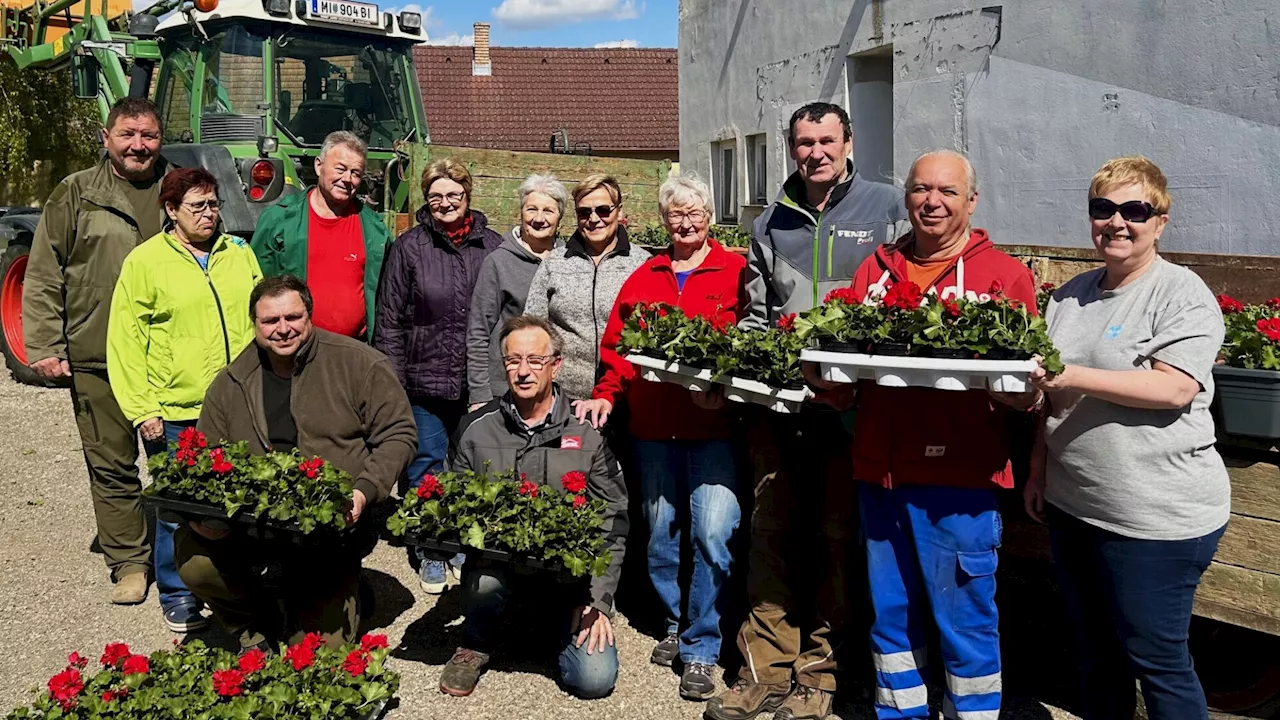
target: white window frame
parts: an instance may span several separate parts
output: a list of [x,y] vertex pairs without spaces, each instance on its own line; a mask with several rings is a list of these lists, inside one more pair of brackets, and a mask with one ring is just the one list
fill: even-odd
[[737,222],[739,215],[738,153],[736,140],[726,140],[714,144],[712,154],[712,173],[718,222]]

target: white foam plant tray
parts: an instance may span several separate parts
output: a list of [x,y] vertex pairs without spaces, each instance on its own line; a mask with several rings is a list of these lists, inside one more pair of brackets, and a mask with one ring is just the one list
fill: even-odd
[[804,350],[801,354],[801,361],[817,363],[821,368],[821,375],[826,381],[848,383],[863,380],[873,380],[879,385],[889,387],[921,387],[958,391],[989,388],[996,392],[1020,393],[1027,390],[1029,383],[1029,373],[1037,367],[1035,360],[947,359],[832,352],[817,350]]
[[628,354],[625,358],[635,366],[640,377],[649,381],[673,383],[695,391],[707,391],[716,385],[722,386],[725,397],[732,401],[763,405],[773,411],[781,413],[797,413],[804,402],[813,395],[808,389],[781,389],[756,381],[727,376],[713,380],[711,370],[692,367],[668,360],[636,354]]

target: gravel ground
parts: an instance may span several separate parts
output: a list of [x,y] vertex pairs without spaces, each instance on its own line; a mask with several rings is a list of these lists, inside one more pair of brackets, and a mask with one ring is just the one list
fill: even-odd
[[[0,713],[26,700],[28,691],[61,669],[66,654],[74,649],[93,657],[107,641],[123,640],[145,653],[168,646],[175,638],[163,625],[154,591],[146,604],[133,608],[108,604],[110,587],[101,557],[89,552],[95,532],[86,478],[68,393],[19,386],[4,372],[0,380],[0,558]],[[421,593],[401,549],[382,544],[365,563],[379,598],[373,624],[390,636],[394,649],[394,666],[403,676],[399,707],[387,715],[393,720],[452,717],[461,720],[536,718],[609,720],[627,718],[700,718],[703,704],[680,701],[676,692],[678,680],[670,671],[647,663],[653,641],[618,617],[616,636],[623,666],[616,692],[604,701],[576,701],[558,690],[550,675],[554,670],[553,652],[540,657],[536,650],[511,651],[486,674],[474,696],[462,700],[443,696],[436,690],[439,674],[451,653],[460,609],[456,590],[436,599]],[[1037,567],[1020,574],[1016,563],[1006,562],[1001,574],[1001,604],[1004,617],[1006,710],[1001,717],[1017,720],[1039,720],[1076,717],[1048,703],[1061,704],[1072,673],[1064,648],[1068,642],[1054,613],[1043,612],[1048,594]],[[845,720],[871,718],[869,684],[864,680],[845,693],[838,711]],[[511,624],[512,639],[519,636],[523,616]]]

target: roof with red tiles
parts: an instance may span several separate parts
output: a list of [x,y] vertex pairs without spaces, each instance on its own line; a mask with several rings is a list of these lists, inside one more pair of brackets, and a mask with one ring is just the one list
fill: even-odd
[[415,62],[433,144],[527,151],[547,151],[552,133],[565,129],[571,146],[589,146],[592,153],[669,151],[675,155],[679,150],[677,50],[673,49],[602,49],[490,47],[491,75],[473,75],[471,46],[420,46],[415,49]]

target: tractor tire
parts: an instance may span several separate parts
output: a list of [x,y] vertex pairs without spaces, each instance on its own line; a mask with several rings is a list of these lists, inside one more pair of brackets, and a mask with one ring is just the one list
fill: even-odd
[[1231,717],[1280,719],[1280,637],[1201,617],[1193,617],[1190,644],[1197,673],[1204,688],[1209,708],[1219,713],[1229,713]]
[[5,363],[16,381],[24,384],[50,388],[69,387],[68,379],[51,380],[41,377],[28,367],[23,336],[22,311],[23,284],[30,250],[29,244],[21,242],[21,237],[18,242],[11,242],[0,256],[0,348],[3,352]]

